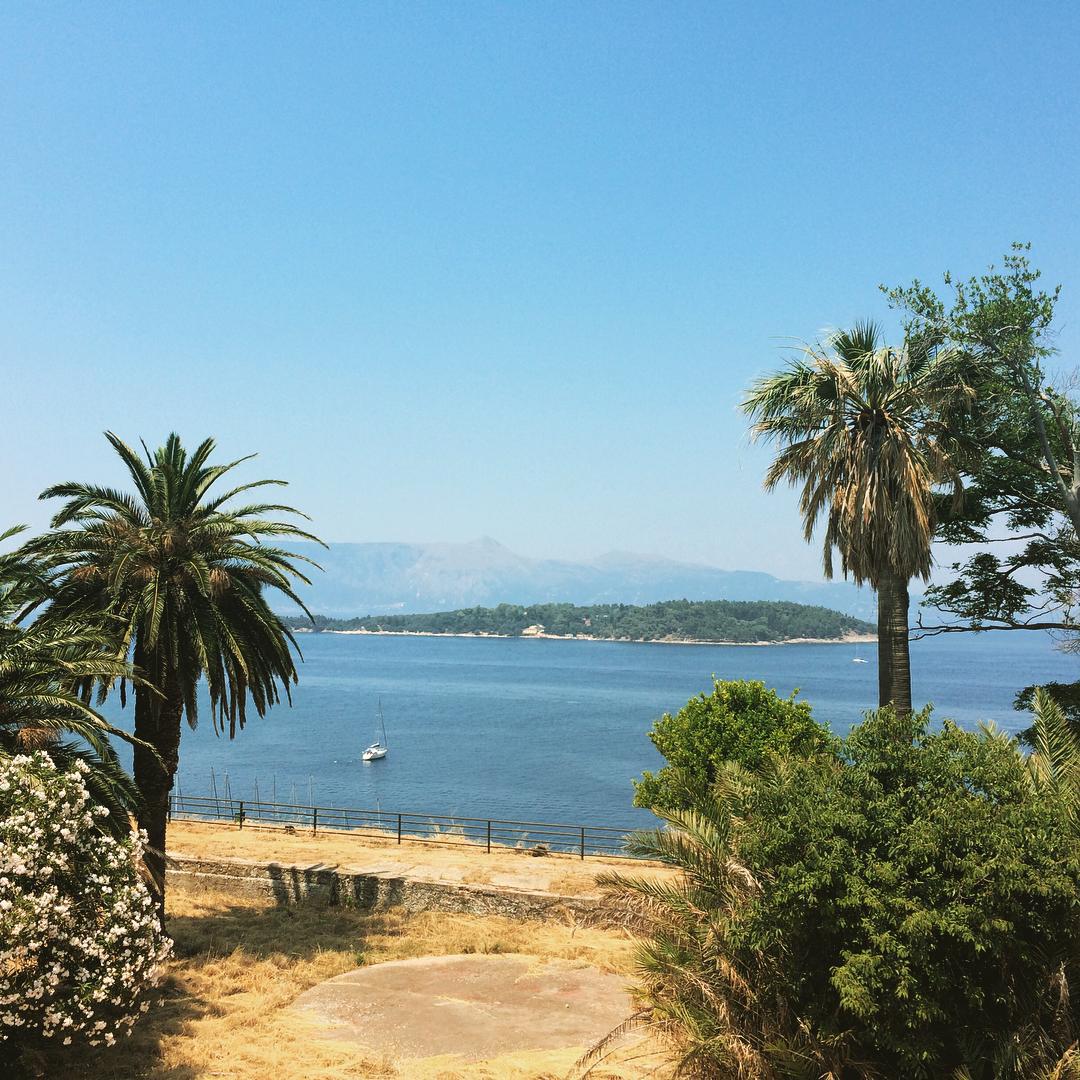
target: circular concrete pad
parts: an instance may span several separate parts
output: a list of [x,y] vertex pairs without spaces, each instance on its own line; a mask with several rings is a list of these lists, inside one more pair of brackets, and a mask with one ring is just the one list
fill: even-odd
[[317,985],[297,998],[296,1007],[326,1026],[327,1034],[410,1059],[454,1054],[475,1062],[517,1050],[543,1050],[590,1046],[624,1020],[632,1009],[621,976],[602,973],[595,968],[521,955],[461,955],[390,962],[362,968]]

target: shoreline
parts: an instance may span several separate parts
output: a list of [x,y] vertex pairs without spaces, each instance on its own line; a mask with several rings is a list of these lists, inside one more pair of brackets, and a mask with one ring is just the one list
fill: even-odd
[[355,629],[351,630],[312,630],[308,628],[295,628],[294,633],[321,633],[351,636],[388,636],[508,639],[520,638],[525,640],[536,639],[571,641],[613,642],[635,644],[760,647],[802,644],[817,644],[844,645],[877,643],[876,635],[851,634],[840,638],[794,638],[772,641],[745,642],[720,640],[671,638],[640,639],[602,637],[587,635],[564,635],[544,633],[522,634],[501,634],[485,632],[453,632]]

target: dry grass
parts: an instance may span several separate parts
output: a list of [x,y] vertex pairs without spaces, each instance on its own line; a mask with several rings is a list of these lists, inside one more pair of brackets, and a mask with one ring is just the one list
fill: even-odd
[[[592,858],[582,860],[573,855],[553,854],[538,859],[529,850],[497,846],[489,855],[482,846],[468,843],[436,844],[407,840],[403,843],[344,831],[325,831],[314,835],[308,830],[288,832],[280,828],[237,828],[231,825],[176,820],[169,826],[169,852],[204,858],[235,858],[303,865],[319,864],[421,880],[489,884],[504,888],[543,891],[575,896],[597,895],[596,876],[608,870],[626,870],[627,860]],[[633,868],[635,875],[668,876],[673,871],[660,865],[634,861]]]
[[[81,1051],[76,1059],[58,1054],[38,1062],[40,1077],[77,1077],[81,1080],[268,1080],[344,1080],[359,1077],[415,1077],[421,1080],[464,1078],[532,1078],[564,1076],[580,1051],[514,1054],[466,1067],[455,1059],[432,1059],[400,1065],[350,1044],[323,1040],[308,1023],[287,1009],[298,994],[316,983],[366,963],[430,955],[507,952],[584,961],[610,972],[627,971],[631,944],[618,933],[554,924],[431,912],[410,915],[401,911],[371,914],[343,908],[273,907],[264,902],[239,900],[230,894],[188,894],[174,889],[169,902],[169,927],[177,946],[162,987],[163,1003],[149,1012],[126,1043],[110,1050]],[[639,1076],[640,1062],[624,1065],[623,1070],[595,1075]]]

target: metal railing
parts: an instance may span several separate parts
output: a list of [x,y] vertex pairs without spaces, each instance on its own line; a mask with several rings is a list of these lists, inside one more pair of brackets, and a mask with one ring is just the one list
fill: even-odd
[[631,831],[608,826],[515,821],[490,818],[475,818],[408,812],[393,812],[174,794],[170,798],[170,819],[210,821],[245,828],[272,828],[312,832],[333,831],[391,841],[414,841],[485,849],[489,854],[495,848],[555,852],[587,857],[626,857],[625,840]]

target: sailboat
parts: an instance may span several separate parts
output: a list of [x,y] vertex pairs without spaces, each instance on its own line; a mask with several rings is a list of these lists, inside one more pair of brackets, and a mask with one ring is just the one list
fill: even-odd
[[865,664],[869,661],[859,655],[859,647],[857,642],[855,648],[855,655],[852,659],[852,663]]
[[367,762],[384,758],[388,752],[388,748],[385,729],[385,725],[380,697],[378,709],[381,733],[381,738],[364,750],[362,754],[362,761]]

